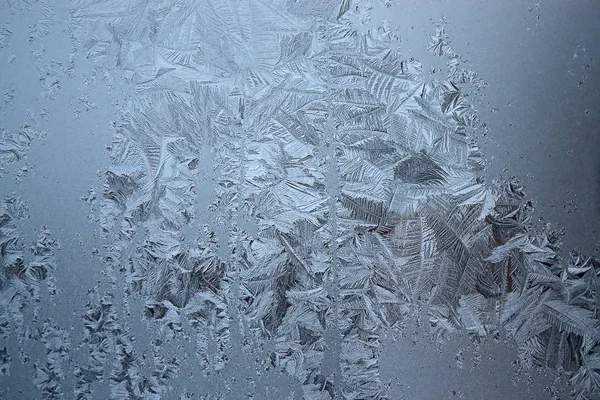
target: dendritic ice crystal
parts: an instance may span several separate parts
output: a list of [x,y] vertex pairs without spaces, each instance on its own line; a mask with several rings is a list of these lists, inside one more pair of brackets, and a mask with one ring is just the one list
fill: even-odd
[[[351,0],[182,0],[174,1],[72,0],[69,5],[69,31],[74,53],[83,54],[93,65],[98,77],[133,88],[114,125],[109,164],[101,173],[103,185],[85,199],[98,210],[93,221],[104,237],[102,283],[90,282],[76,326],[61,325],[60,317],[39,313],[40,304],[54,301],[61,288],[53,273],[61,265],[54,254],[61,246],[48,227],[41,228],[32,247],[20,231],[29,209],[17,193],[3,199],[0,209],[0,338],[0,374],[15,374],[14,363],[33,365],[34,398],[120,399],[203,398],[391,399],[380,379],[379,358],[381,332],[425,312],[437,333],[465,330],[477,338],[494,337],[502,330],[517,342],[522,364],[550,366],[570,372],[575,396],[584,400],[600,395],[599,262],[577,255],[568,264],[558,260],[553,236],[534,233],[528,224],[529,208],[521,187],[514,179],[494,186],[482,182],[483,160],[473,136],[480,126],[474,110],[461,93],[462,84],[483,85],[475,73],[458,69],[456,57],[440,30],[433,39],[431,52],[448,58],[449,78],[435,80],[383,30],[356,28],[362,9]],[[40,136],[36,125],[0,136],[0,166],[5,170],[24,156],[31,142]],[[34,31],[41,36],[54,15],[47,11]],[[49,72],[42,83],[51,98],[57,89]],[[71,65],[55,65],[57,74],[72,75]],[[13,32],[0,27],[0,48]]]

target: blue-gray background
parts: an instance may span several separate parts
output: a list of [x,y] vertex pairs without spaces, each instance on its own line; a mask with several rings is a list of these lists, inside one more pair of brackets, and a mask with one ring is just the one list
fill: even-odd
[[[482,96],[472,96],[490,132],[480,139],[488,164],[488,179],[511,175],[518,177],[537,206],[538,216],[555,227],[565,229],[564,250],[578,249],[586,253],[598,252],[600,212],[600,163],[597,156],[600,146],[597,128],[600,122],[598,60],[600,53],[599,37],[600,3],[593,1],[572,1],[406,1],[398,2],[385,17],[397,28],[404,49],[426,65],[438,63],[427,50],[427,44],[440,18],[445,16],[453,47],[488,84]],[[2,129],[13,130],[27,123],[34,113],[48,133],[41,142],[32,142],[28,157],[28,177],[18,184],[11,172],[0,179],[0,196],[17,190],[29,204],[30,223],[24,223],[22,230],[31,242],[40,223],[48,225],[62,244],[59,256],[65,267],[57,271],[57,280],[72,290],[70,296],[83,298],[90,282],[100,279],[100,260],[91,256],[93,248],[103,245],[87,219],[88,205],[80,200],[90,188],[99,186],[97,172],[109,163],[104,147],[111,141],[110,125],[129,89],[93,79],[93,65],[84,59],[78,59],[74,79],[60,81],[61,89],[52,100],[40,89],[40,74],[29,46],[29,27],[37,21],[40,8],[35,5],[31,9],[24,7],[22,12],[1,13],[0,22],[11,27],[10,47],[0,51],[0,89],[5,98],[0,117]],[[470,370],[453,368],[462,344],[448,344],[440,356],[434,346],[423,346],[429,339],[421,338],[390,343],[383,364],[387,363],[391,392],[407,398],[436,398],[448,395],[447,388],[455,383],[457,392],[467,398],[503,398],[512,384],[511,362],[515,352],[495,348],[490,350],[488,369],[478,378],[481,383],[489,376],[500,386],[483,394],[481,384],[475,384]],[[43,40],[43,51],[36,63],[69,62],[70,42],[64,29],[68,18],[68,6],[53,3],[56,22]],[[548,398],[543,389],[549,378],[533,386],[528,394],[523,384],[514,398]],[[9,378],[3,376],[1,385],[12,385],[30,380],[16,369]],[[81,312],[65,302],[62,309],[75,324]],[[446,361],[440,363],[431,362],[435,356]],[[86,102],[96,104],[87,111]],[[47,117],[38,117],[45,108]],[[5,2],[0,9],[10,9]],[[90,98],[82,100],[82,92]]]

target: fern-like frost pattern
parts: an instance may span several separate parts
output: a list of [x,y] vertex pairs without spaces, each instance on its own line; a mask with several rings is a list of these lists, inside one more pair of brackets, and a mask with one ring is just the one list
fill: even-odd
[[[380,379],[379,356],[382,332],[424,311],[439,334],[464,329],[477,338],[492,337],[505,330],[519,345],[519,362],[568,370],[578,399],[592,398],[600,393],[598,261],[577,255],[566,265],[558,260],[554,236],[533,233],[528,224],[529,208],[518,182],[511,180],[496,186],[483,184],[481,154],[470,134],[479,128],[475,112],[461,93],[461,84],[483,84],[474,73],[458,69],[454,51],[445,44],[444,30],[432,37],[432,52],[450,58],[448,80],[428,79],[420,63],[391,48],[390,38],[378,30],[357,30],[353,25],[359,11],[349,0],[306,1],[268,0],[103,1],[73,0],[70,9],[72,42],[102,73],[116,76],[133,89],[115,128],[96,221],[109,241],[105,277],[111,289],[93,288],[80,318],[82,338],[75,351],[70,332],[52,320],[38,321],[37,307],[42,284],[50,302],[54,296],[55,242],[47,228],[41,230],[29,258],[17,224],[28,208],[16,195],[5,198],[0,207],[1,293],[0,335],[8,325],[43,342],[43,359],[36,361],[34,383],[44,398],[93,398],[97,383],[109,383],[105,398],[165,398],[176,379],[180,398],[230,398],[241,393],[262,397],[321,399],[382,399],[388,396]],[[22,158],[35,132],[26,126],[0,141],[0,168]],[[288,376],[298,389],[279,394],[260,387],[266,377],[276,373]],[[256,367],[253,379],[235,379],[232,370],[251,359]],[[0,348],[0,373],[9,375],[13,355]],[[28,333],[23,309],[31,307],[38,333]],[[169,346],[185,341],[184,357],[170,357]],[[34,27],[38,36],[46,34],[51,12]],[[194,389],[196,375],[211,384]],[[161,334],[145,340],[153,328]],[[74,381],[66,379],[65,369],[71,370]],[[4,28],[0,42],[11,33]]]

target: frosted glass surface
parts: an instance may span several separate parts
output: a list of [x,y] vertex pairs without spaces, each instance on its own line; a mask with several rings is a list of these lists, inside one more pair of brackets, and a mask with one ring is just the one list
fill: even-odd
[[561,233],[533,222],[534,205],[518,176],[491,181],[480,143],[492,132],[478,109],[501,83],[487,82],[455,48],[451,32],[458,29],[425,5],[419,15],[431,15],[426,43],[413,42],[399,27],[414,9],[399,2],[335,0],[187,0],[175,1],[73,0],[68,2],[10,1],[0,4],[0,88],[5,95],[0,107],[0,397],[10,399],[537,399],[591,399],[600,397],[599,260],[576,252],[561,258]]

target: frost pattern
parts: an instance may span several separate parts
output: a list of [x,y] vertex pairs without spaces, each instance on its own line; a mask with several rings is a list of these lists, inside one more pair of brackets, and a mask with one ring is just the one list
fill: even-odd
[[[34,370],[33,384],[42,392],[43,398],[51,399],[62,398],[63,392],[61,386],[65,376],[64,368],[67,364],[70,347],[70,340],[68,332],[47,318],[42,323],[40,309],[45,306],[53,304],[56,291],[54,272],[57,266],[55,252],[60,247],[47,227],[41,227],[37,240],[27,251],[23,236],[19,231],[20,221],[26,218],[28,206],[14,194],[6,197],[0,204],[0,311],[0,336],[5,344],[11,335],[16,335],[18,342],[18,358],[21,363],[28,363],[32,357],[27,350],[29,342],[38,341],[43,343],[46,360],[38,360],[33,364]],[[6,346],[0,352],[2,363],[1,374],[10,376],[10,365],[15,355],[10,355]]]
[[[45,398],[72,397],[65,393],[66,366],[72,369],[74,397],[93,398],[98,383],[110,383],[104,398],[163,398],[177,379],[182,397],[227,398],[243,392],[265,398],[348,399],[387,398],[379,376],[378,353],[382,329],[392,327],[426,309],[432,326],[441,334],[463,328],[478,337],[494,336],[503,328],[519,343],[522,365],[546,365],[570,371],[578,399],[591,398],[600,392],[598,297],[599,261],[576,255],[566,267],[557,260],[555,237],[529,231],[528,208],[519,184],[512,180],[497,187],[484,185],[479,175],[484,163],[470,133],[478,128],[476,114],[461,94],[461,83],[483,84],[472,72],[452,68],[448,81],[428,80],[420,63],[392,49],[389,36],[376,30],[356,31],[351,22],[357,19],[350,1],[231,1],[209,0],[168,2],[72,0],[71,8],[73,41],[103,74],[119,76],[135,89],[116,127],[101,196],[98,222],[110,242],[105,257],[109,290],[97,287],[90,291],[80,323],[84,338],[74,351],[68,331],[51,320],[37,321],[40,286],[45,282],[50,303],[56,290],[53,279],[55,242],[44,228],[25,261],[26,247],[17,227],[27,208],[15,195],[4,199],[0,216],[2,333],[14,325],[21,337],[42,341],[46,360],[36,360],[34,383]],[[274,394],[259,387],[272,370],[285,373],[301,385],[301,392]],[[3,141],[3,162],[17,161],[30,142],[26,133]],[[457,58],[442,29],[432,39],[431,50],[452,60]],[[32,30],[32,38],[46,36],[53,17],[49,8]],[[230,372],[251,358],[257,370],[243,372],[243,381]],[[170,357],[169,345],[188,343],[183,357]],[[15,356],[0,349],[3,374]],[[50,98],[54,97],[54,80],[43,83]],[[194,381],[203,378],[213,386],[194,388]],[[21,313],[25,306],[33,308],[32,322]]]
[[[548,240],[527,237],[526,208],[518,187],[510,182],[498,192],[481,184],[476,173],[482,166],[477,146],[466,134],[476,127],[473,111],[460,95],[460,84],[476,78],[455,68],[448,82],[426,81],[419,63],[390,50],[385,38],[373,31],[359,35],[351,26],[347,3],[319,2],[319,8],[299,3],[196,1],[171,6],[114,8],[82,2],[72,12],[85,50],[100,66],[120,70],[137,91],[115,135],[102,206],[101,225],[119,237],[114,245],[115,263],[124,266],[129,291],[151,297],[145,314],[164,322],[168,335],[177,335],[181,317],[193,318],[198,338],[197,352],[205,369],[220,370],[227,361],[234,323],[248,338],[275,343],[270,360],[264,360],[302,381],[306,398],[380,398],[384,396],[378,376],[377,352],[379,328],[396,324],[419,304],[427,304],[433,325],[448,331],[462,327],[483,337],[505,326],[523,346],[523,360],[578,370],[574,378],[593,391],[597,372],[593,367],[598,333],[593,285],[586,283],[596,278],[596,265],[587,261],[586,277],[562,272]],[[457,59],[441,28],[432,39],[432,50],[451,59]],[[207,348],[209,341],[217,344],[211,356]]]
[[25,123],[15,131],[11,132],[4,129],[0,130],[0,176],[4,175],[7,168],[8,167],[16,163],[22,163],[26,158],[29,147],[32,141],[41,139],[45,136],[45,132],[36,130],[32,125]]

